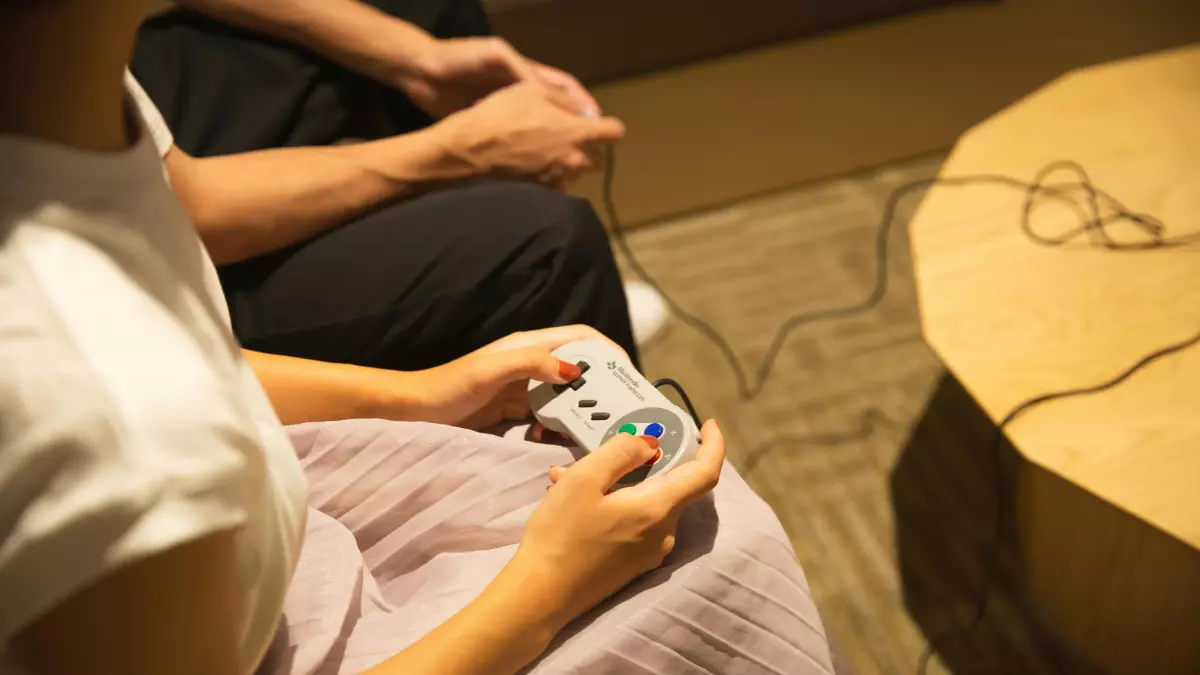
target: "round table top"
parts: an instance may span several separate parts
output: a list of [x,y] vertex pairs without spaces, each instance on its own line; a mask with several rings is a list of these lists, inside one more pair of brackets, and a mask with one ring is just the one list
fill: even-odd
[[[1020,228],[1024,191],[992,185],[932,188],[910,224],[924,334],[931,346],[992,419],[999,421],[1017,404],[1040,394],[1101,383],[1118,374],[1149,353],[1200,332],[1200,246],[1117,252],[1088,245],[1086,237],[1066,247],[1037,246]],[[1085,168],[1094,183],[1130,208],[1162,220],[1168,237],[1200,232],[1200,46],[1071,72],[965,133],[942,168],[942,177],[987,173],[1029,179],[1054,159],[1073,160]],[[1008,436],[1023,456],[1197,548],[1200,540],[1200,345],[1153,363],[1113,389],[1096,395],[1049,402],[1022,415],[1008,429]],[[1080,224],[1077,212],[1043,199],[1031,218],[1037,232],[1062,233]],[[1116,225],[1112,235],[1129,239],[1132,227]],[[1068,173],[1057,173],[1054,182],[1072,179]]]

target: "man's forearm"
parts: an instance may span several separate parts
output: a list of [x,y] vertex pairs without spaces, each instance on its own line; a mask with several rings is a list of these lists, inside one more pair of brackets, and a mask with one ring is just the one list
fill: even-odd
[[166,167],[172,184],[216,264],[226,264],[268,253],[312,237],[382,205],[443,182],[468,178],[474,169],[445,151],[434,128],[412,134],[354,145],[313,148],[285,148],[208,158],[191,158],[175,147],[166,157]]
[[419,28],[389,15],[359,0],[177,0],[177,4],[228,22],[304,45],[345,66],[383,83],[392,84],[398,77],[419,72],[423,53],[436,40]]

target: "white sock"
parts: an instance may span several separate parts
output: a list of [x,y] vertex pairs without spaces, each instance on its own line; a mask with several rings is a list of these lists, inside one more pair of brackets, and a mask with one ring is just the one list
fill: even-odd
[[626,281],[624,286],[635,342],[639,345],[644,345],[659,333],[665,325],[669,315],[669,310],[663,298],[654,288],[642,281]]

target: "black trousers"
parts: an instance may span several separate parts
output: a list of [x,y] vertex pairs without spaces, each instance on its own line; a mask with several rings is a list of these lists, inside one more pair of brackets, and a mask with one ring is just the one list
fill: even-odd
[[[386,206],[301,244],[219,270],[237,337],[245,348],[314,359],[409,370],[439,365],[513,332],[576,323],[592,325],[637,357],[624,292],[604,228],[587,202],[527,183],[478,180]],[[401,94],[358,75],[302,47],[229,26],[184,9],[148,21],[139,32],[131,68],[163,114],[181,149],[195,156],[220,155],[272,147],[326,145],[344,138],[369,138],[419,129],[433,122]],[[486,34],[489,26],[477,0],[374,0],[370,3],[442,37]]]

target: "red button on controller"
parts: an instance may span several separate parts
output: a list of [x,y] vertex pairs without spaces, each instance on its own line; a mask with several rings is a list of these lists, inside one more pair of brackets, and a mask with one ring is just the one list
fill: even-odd
[[639,437],[656,451],[654,456],[649,460],[644,463],[644,466],[654,465],[662,456],[662,452],[659,448],[659,443],[658,439],[652,436],[643,435]]

